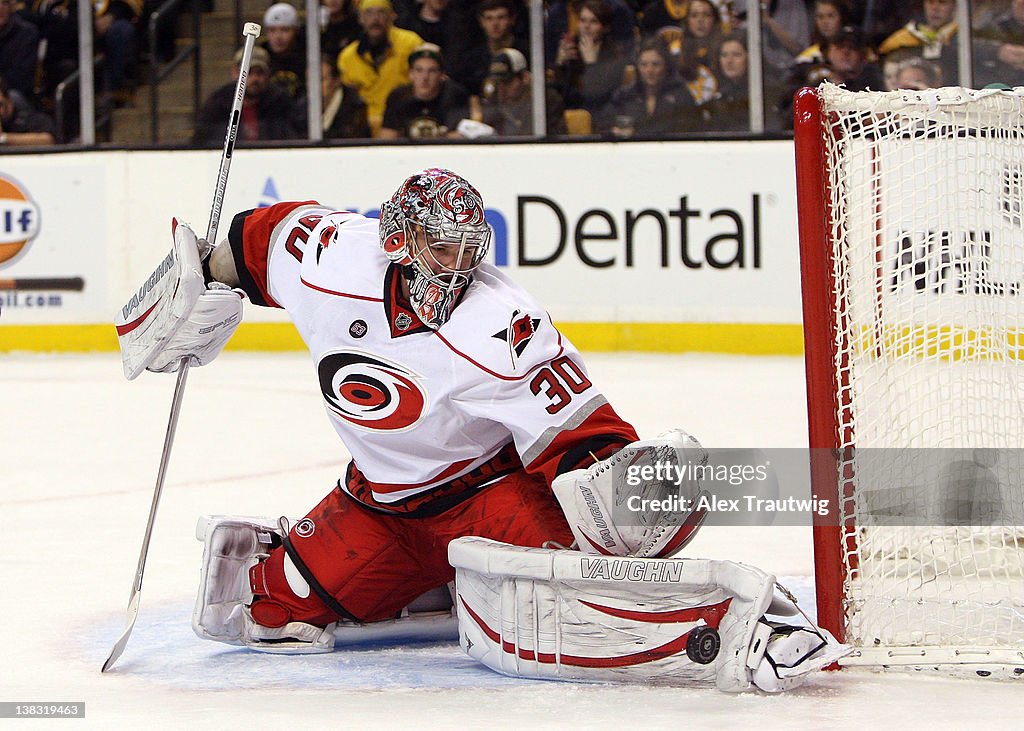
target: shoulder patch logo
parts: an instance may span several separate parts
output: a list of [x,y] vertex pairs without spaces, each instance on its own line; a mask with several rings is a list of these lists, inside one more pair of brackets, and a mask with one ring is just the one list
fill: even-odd
[[350,336],[357,339],[365,336],[368,331],[368,327],[365,321],[361,319],[357,319],[350,324],[349,331]]
[[531,317],[529,313],[523,313],[517,309],[512,314],[508,327],[492,335],[493,338],[505,341],[508,345],[511,360],[514,369],[518,359],[522,355],[541,323],[541,319]]
[[321,232],[317,245],[315,258],[318,265],[322,254],[336,239],[337,235],[337,226],[330,225],[325,227]]

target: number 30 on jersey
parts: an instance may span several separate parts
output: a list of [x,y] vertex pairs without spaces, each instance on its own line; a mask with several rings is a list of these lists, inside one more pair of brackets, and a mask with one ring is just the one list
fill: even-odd
[[530,390],[535,395],[545,397],[552,402],[546,406],[546,411],[550,414],[556,414],[570,404],[574,395],[579,395],[591,387],[592,383],[579,366],[567,356],[562,356],[552,361],[549,365],[540,369],[530,382]]

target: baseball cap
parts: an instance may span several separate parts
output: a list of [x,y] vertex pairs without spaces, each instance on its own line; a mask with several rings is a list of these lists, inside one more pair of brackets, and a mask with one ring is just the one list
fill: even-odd
[[852,45],[858,48],[866,48],[868,45],[867,39],[861,30],[855,26],[843,26],[832,40],[828,42],[827,46]]
[[393,13],[393,7],[390,0],[361,0],[358,5],[358,10],[382,9]]
[[527,69],[527,63],[525,57],[519,50],[512,48],[505,48],[492,56],[490,63],[488,77],[492,79],[499,80],[508,79],[518,75]]
[[442,49],[438,45],[431,43],[425,43],[416,47],[410,54],[408,58],[408,62],[410,66],[417,60],[425,57],[435,60],[442,68],[444,64]]
[[[253,46],[250,62],[250,67],[258,66],[262,66],[265,70],[269,70],[269,54],[267,50],[260,46]],[[234,65],[240,65],[244,53],[244,49],[238,49],[233,58]]]
[[264,27],[300,27],[298,12],[293,6],[285,2],[280,2],[270,6],[265,13],[263,21]]

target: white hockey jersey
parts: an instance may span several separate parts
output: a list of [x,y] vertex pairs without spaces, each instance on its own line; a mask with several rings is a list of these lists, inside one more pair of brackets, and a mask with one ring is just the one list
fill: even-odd
[[228,234],[242,286],[254,303],[285,308],[309,348],[329,419],[354,459],[341,488],[373,509],[424,515],[441,512],[506,474],[523,467],[549,481],[557,474],[592,462],[637,438],[633,428],[619,418],[590,380],[577,352],[530,296],[496,268],[485,263],[475,273],[447,323],[435,332],[420,323],[400,288],[401,269],[389,262],[378,245],[378,221],[309,202],[285,203],[236,215]]

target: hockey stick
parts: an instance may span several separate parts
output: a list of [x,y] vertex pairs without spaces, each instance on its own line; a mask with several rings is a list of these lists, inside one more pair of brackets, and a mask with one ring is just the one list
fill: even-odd
[[[157,510],[163,487],[191,358],[186,356],[180,360],[177,378],[155,487],[134,581],[131,589],[127,612],[127,623],[102,667],[101,672],[107,671],[123,653],[138,616],[141,597],[142,580]],[[228,122],[227,132],[221,157],[206,241],[215,244],[233,150],[237,136],[249,67],[254,44],[261,31],[260,24],[246,22],[243,32],[245,39],[236,90]]]

